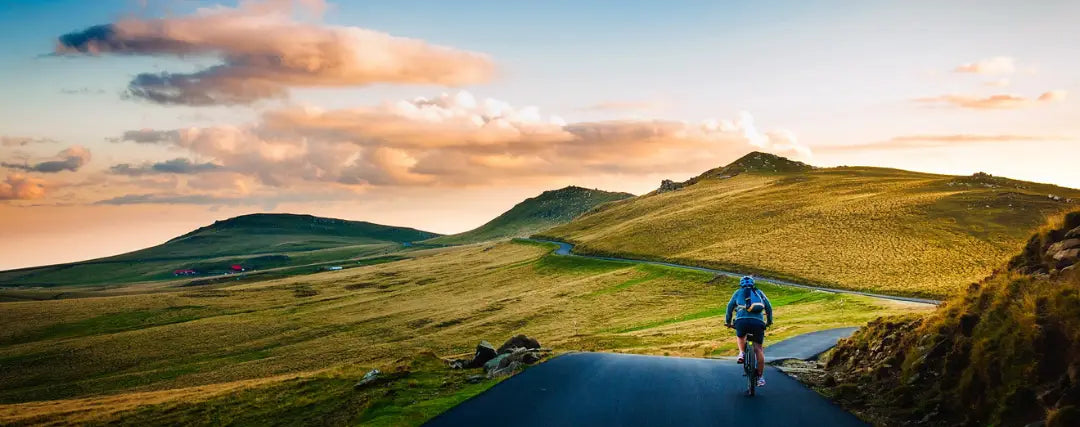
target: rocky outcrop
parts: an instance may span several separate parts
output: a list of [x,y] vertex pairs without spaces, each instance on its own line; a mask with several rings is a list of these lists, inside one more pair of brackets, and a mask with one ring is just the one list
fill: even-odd
[[1075,228],[1066,233],[1064,237],[1068,239],[1071,238],[1080,238],[1080,226],[1079,226]]
[[1061,228],[1045,231],[1034,236],[1029,240],[1022,253],[1011,260],[1008,268],[1029,274],[1053,274],[1072,267],[1080,263],[1080,212],[1074,212],[1064,216]]
[[677,182],[667,179],[661,181],[660,187],[655,191],[658,193],[664,193],[678,190],[684,187],[686,183]]
[[513,349],[506,353],[501,354],[484,365],[485,372],[489,378],[512,375],[515,372],[519,370],[524,366],[536,363],[548,355],[549,351],[538,348],[531,349],[519,347]]
[[354,389],[360,389],[374,383],[379,380],[381,373],[378,369],[373,369],[365,374],[358,383],[354,384]]
[[473,358],[469,360],[453,360],[448,365],[453,369],[470,369],[483,367],[487,378],[492,378],[511,375],[524,367],[538,362],[550,354],[552,350],[542,348],[537,340],[528,336],[519,334],[508,339],[503,345],[496,349],[486,341],[482,341],[478,346]]
[[485,365],[489,361],[497,356],[498,353],[492,344],[486,341],[481,341],[477,346],[472,359],[464,360],[455,360],[450,362],[450,367],[457,369],[469,369],[478,368]]
[[511,352],[517,348],[533,349],[533,350],[542,348],[537,340],[522,334],[519,334],[507,340],[498,348],[497,353],[499,354],[503,354]]

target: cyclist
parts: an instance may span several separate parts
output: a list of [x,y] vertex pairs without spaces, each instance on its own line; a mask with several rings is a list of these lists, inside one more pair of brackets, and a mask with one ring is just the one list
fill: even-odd
[[[770,302],[762,291],[756,288],[755,281],[751,276],[745,276],[740,279],[740,288],[734,292],[727,306],[725,313],[725,326],[732,327],[736,330],[736,338],[739,351],[737,363],[742,364],[745,360],[746,335],[751,333],[756,355],[758,374],[758,387],[765,386],[765,381],[763,376],[764,362],[763,340],[766,328],[772,325],[773,319],[773,312]],[[732,313],[736,315],[732,325]],[[763,313],[767,316],[767,320],[763,317]]]

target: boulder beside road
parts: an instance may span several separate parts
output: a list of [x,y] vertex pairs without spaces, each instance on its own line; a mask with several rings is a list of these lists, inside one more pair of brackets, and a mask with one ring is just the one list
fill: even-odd
[[536,363],[551,353],[551,349],[543,349],[538,341],[525,335],[516,335],[508,340],[496,350],[488,341],[482,341],[478,344],[476,352],[471,360],[453,360],[448,365],[453,369],[470,369],[483,367],[487,378],[492,378],[511,375],[525,366]]
[[498,354],[503,354],[511,352],[516,348],[537,349],[541,348],[540,344],[537,340],[522,334],[519,334],[509,339],[500,346],[497,351]]
[[468,360],[455,360],[450,363],[450,367],[456,369],[470,369],[482,367],[489,361],[497,356],[497,352],[493,345],[486,341],[481,341],[477,346],[472,359]]

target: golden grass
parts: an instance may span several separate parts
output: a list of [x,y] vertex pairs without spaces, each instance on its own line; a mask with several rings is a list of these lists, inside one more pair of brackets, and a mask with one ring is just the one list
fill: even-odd
[[200,401],[219,395],[299,377],[301,375],[285,375],[279,376],[185,388],[148,392],[136,392],[86,398],[44,401],[16,404],[0,405],[0,424],[32,424],[42,426],[80,424],[106,420],[126,411],[134,410],[141,406],[161,404],[178,401]]
[[[505,242],[423,252],[413,259],[347,270],[217,288],[183,290],[175,292],[0,304],[0,321],[11,326],[0,333],[0,423],[54,413],[45,419],[74,422],[92,417],[119,417],[135,405],[158,405],[167,400],[199,401],[265,381],[344,367],[374,367],[427,350],[443,355],[468,353],[481,338],[497,343],[516,333],[526,333],[559,350],[596,350],[698,356],[731,352],[730,332],[722,327],[722,310],[736,285],[729,279],[710,283],[712,276],[688,270],[597,261],[547,255],[551,247]],[[812,330],[862,324],[880,315],[930,309],[921,305],[906,305],[858,296],[832,294],[763,285],[777,306],[777,323],[770,340]]]
[[1045,185],[1006,180],[989,187],[953,177],[874,168],[833,168],[797,174],[742,175],[727,179],[708,179],[674,192],[652,194],[616,203],[545,232],[543,236],[576,243],[578,252],[664,260],[764,274],[844,288],[917,296],[943,297],[985,277],[1019,249],[1027,238],[1047,217],[1077,205],[1048,199],[1049,192],[1078,199],[1079,191]]

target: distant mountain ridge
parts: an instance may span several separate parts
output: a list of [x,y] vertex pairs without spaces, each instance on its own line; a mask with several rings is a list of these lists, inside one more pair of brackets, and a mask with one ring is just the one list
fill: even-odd
[[276,233],[324,234],[338,236],[347,236],[403,243],[421,240],[439,236],[439,234],[406,227],[389,226],[363,221],[354,221],[301,214],[282,214],[256,213],[222,220],[169,240],[165,243],[174,243],[197,236],[218,231],[229,230],[235,231],[242,230]]
[[526,199],[499,216],[475,229],[458,234],[439,237],[426,241],[435,244],[463,244],[514,237],[526,237],[554,226],[566,223],[600,205],[633,197],[633,193],[611,192],[574,186],[569,186],[556,190],[545,191],[536,197]]
[[54,286],[134,282],[172,278],[174,270],[193,270],[203,272],[222,272],[235,263],[246,269],[261,269],[297,265],[331,259],[341,259],[389,252],[401,249],[405,243],[434,238],[440,234],[415,229],[308,215],[258,213],[221,220],[177,237],[159,245],[119,255],[79,262],[20,269],[0,272],[0,286]]

